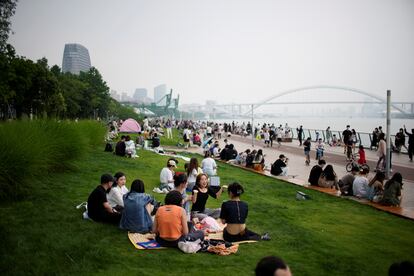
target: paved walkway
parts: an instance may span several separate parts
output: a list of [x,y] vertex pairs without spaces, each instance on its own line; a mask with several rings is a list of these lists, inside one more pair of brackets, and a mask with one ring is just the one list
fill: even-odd
[[[289,158],[288,168],[289,167],[288,177],[285,180],[304,186],[308,185],[307,180],[312,166],[316,164],[314,147],[316,143],[312,143],[311,160],[310,166],[305,165],[305,159],[303,151],[303,147],[299,147],[298,141],[294,140],[290,143],[284,143],[278,148],[277,143],[273,143],[273,147],[264,147],[264,141],[254,140],[254,148],[252,145],[252,141],[251,137],[232,136],[228,139],[230,143],[234,144],[237,151],[243,151],[247,149],[262,149],[265,155],[265,166],[270,169],[270,164],[274,162],[281,153]],[[405,209],[401,213],[409,213],[414,219],[414,163],[410,162],[407,155],[394,153],[392,157],[392,166],[393,172],[399,172],[403,175],[404,183],[402,194],[401,208]],[[331,147],[327,146],[324,153],[324,157],[328,164],[332,164],[339,179],[347,173],[345,168],[346,160],[342,147]],[[371,170],[375,168],[378,158],[375,151],[371,151],[367,148],[366,153],[366,158]],[[202,149],[198,147],[191,147],[189,151],[202,154]],[[220,147],[224,146],[223,138],[220,140]],[[374,172],[370,172],[370,177],[374,176]]]

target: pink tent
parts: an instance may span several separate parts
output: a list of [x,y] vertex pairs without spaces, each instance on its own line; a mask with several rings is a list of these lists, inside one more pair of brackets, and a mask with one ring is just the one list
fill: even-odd
[[125,120],[121,126],[119,132],[132,133],[136,133],[141,132],[141,128],[138,122],[135,120],[131,118],[130,118],[126,120]]

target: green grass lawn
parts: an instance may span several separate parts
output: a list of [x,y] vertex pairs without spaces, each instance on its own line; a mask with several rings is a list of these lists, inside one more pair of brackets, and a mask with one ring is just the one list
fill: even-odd
[[[262,256],[279,255],[287,261],[295,275],[386,275],[389,265],[395,261],[414,260],[414,221],[403,219],[352,201],[333,197],[313,191],[301,189],[296,186],[220,163],[218,172],[223,182],[239,181],[245,188],[246,192],[242,199],[249,203],[248,228],[260,233],[268,231],[272,237],[271,241],[252,244],[242,244],[236,254],[222,257],[206,253],[185,254],[177,249],[155,250],[151,251],[137,250],[130,243],[125,232],[116,227],[83,220],[81,210],[74,209],[76,205],[86,200],[89,194],[98,184],[101,173],[123,171],[127,176],[127,187],[136,177],[144,180],[148,194],[158,183],[159,173],[168,158],[146,151],[138,151],[139,159],[120,158],[105,152],[101,146],[76,163],[76,170],[33,180],[34,190],[28,199],[13,203],[1,203],[0,208],[0,273],[4,275],[52,274],[165,275],[253,275],[254,266]],[[302,190],[313,198],[307,201],[296,201],[295,196],[297,190]],[[210,198],[208,202],[210,207],[217,207],[228,198],[225,193],[218,201]],[[163,200],[163,195],[156,194],[157,200]],[[181,159],[178,170],[183,170],[183,163]]]

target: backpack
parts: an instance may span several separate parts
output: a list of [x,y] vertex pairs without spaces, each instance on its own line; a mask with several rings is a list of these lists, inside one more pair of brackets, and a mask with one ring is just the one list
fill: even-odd
[[105,150],[103,151],[108,152],[113,152],[113,147],[111,143],[106,143]]

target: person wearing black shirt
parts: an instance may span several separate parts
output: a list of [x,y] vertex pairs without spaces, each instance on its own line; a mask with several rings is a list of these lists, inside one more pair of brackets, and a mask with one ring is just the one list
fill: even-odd
[[152,148],[156,148],[160,146],[160,139],[157,134],[158,133],[154,133],[152,140]]
[[266,233],[262,236],[247,229],[246,224],[246,220],[248,213],[248,204],[240,200],[240,196],[244,193],[243,187],[239,183],[235,182],[228,186],[228,192],[230,200],[222,203],[220,217],[223,223],[226,223],[227,225],[223,230],[223,236],[224,240],[230,242],[234,242],[246,240],[270,240],[270,236]]
[[88,215],[93,221],[115,224],[119,224],[121,216],[121,214],[119,213],[110,206],[107,200],[106,194],[108,189],[112,188],[113,178],[110,174],[105,174],[101,176],[101,184],[95,188],[89,196],[87,205]]
[[303,127],[302,125],[298,128],[297,129],[298,139],[300,143],[299,147],[300,146],[302,146],[303,132]]
[[193,195],[192,200],[193,204],[191,210],[191,216],[192,218],[196,217],[200,220],[208,216],[212,217],[216,219],[219,218],[220,212],[220,208],[215,209],[205,208],[209,196],[210,196],[216,199],[220,197],[224,187],[212,187],[208,185],[208,176],[205,174],[199,174],[196,178],[195,186],[193,187],[192,194]]
[[318,165],[316,165],[311,169],[308,181],[310,184],[311,185],[318,186],[318,181],[321,174],[323,170],[323,168],[326,163],[326,161],[322,159],[321,158],[318,162]]
[[305,163],[308,167],[310,163],[310,157],[311,143],[311,139],[309,136],[303,144],[304,146],[305,162]]
[[126,154],[126,146],[125,141],[126,137],[125,136],[121,136],[121,140],[117,142],[116,146],[115,147],[115,154],[119,156],[125,156]]
[[347,149],[348,142],[352,134],[352,131],[350,129],[350,125],[347,125],[345,130],[344,130],[342,134],[343,136],[344,149],[344,153],[346,153],[346,149]]
[[282,153],[277,160],[272,164],[271,169],[271,173],[272,175],[281,176],[286,176],[288,172],[287,164],[288,160]]
[[414,146],[414,129],[412,129],[412,133],[411,134],[407,132],[405,125],[404,126],[404,130],[405,132],[408,136],[408,151],[410,162],[414,161],[413,160]]

